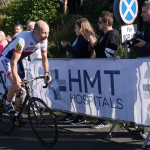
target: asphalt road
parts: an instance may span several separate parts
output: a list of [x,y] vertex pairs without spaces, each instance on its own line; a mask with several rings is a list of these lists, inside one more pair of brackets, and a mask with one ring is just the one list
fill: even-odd
[[[40,143],[33,133],[28,123],[26,127],[18,128],[20,129],[16,128],[15,129],[11,134],[7,135],[1,132],[0,133],[0,150],[49,150],[47,149],[56,150],[114,150],[127,150],[134,149],[136,150],[141,149],[143,142],[139,135],[133,135],[129,132],[124,129],[125,128],[116,127],[114,131],[117,132],[110,141],[106,141],[105,138],[109,132],[110,128],[98,129],[93,129],[91,128],[92,122],[88,122],[88,123],[80,125],[60,124],[58,124],[59,133],[58,142],[52,148],[46,147]],[[147,147],[146,145],[146,149],[150,149],[150,142],[149,140]]]

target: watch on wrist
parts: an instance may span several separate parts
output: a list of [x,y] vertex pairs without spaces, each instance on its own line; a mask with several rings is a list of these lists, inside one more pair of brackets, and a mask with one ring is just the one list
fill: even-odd
[[49,72],[45,72],[45,74],[49,74]]

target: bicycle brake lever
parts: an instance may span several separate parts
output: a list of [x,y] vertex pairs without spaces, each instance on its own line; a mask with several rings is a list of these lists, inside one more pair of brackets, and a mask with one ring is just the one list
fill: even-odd
[[48,84],[47,82],[45,86],[43,86],[43,88],[47,88]]
[[[44,87],[43,85],[43,88],[47,88],[48,84],[47,82]],[[50,77],[48,76],[46,76],[46,77],[48,81]]]

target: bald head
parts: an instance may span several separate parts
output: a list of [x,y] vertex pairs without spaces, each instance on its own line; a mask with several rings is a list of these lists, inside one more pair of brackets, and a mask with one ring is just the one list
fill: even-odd
[[35,30],[39,32],[44,29],[47,28],[49,29],[49,27],[47,23],[41,20],[40,20],[36,22],[34,27],[34,31]]
[[34,28],[33,33],[35,37],[38,42],[42,42],[43,43],[46,39],[47,37],[48,39],[49,33],[49,25],[45,22],[41,20],[40,20],[36,22]]

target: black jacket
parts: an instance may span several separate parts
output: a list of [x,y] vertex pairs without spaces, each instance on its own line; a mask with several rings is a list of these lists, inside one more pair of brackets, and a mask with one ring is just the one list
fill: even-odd
[[79,35],[76,40],[76,43],[74,45],[70,46],[71,45],[66,45],[66,47],[68,51],[68,52],[71,56],[71,58],[90,58],[91,56],[91,51],[89,51],[89,44],[87,40],[82,36],[84,35]]
[[[106,34],[102,33],[98,41],[97,45],[94,46],[94,47],[96,54],[96,58],[108,58],[113,57],[113,56],[117,50],[121,42],[121,39],[119,33],[116,29],[115,29],[108,31]],[[100,42],[101,37],[103,37],[103,40]]]
[[145,57],[150,56],[150,23],[145,23],[145,25],[143,25],[143,31],[142,36],[143,34],[143,39],[146,43],[144,47],[141,48],[141,51],[139,57]]

